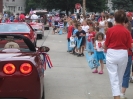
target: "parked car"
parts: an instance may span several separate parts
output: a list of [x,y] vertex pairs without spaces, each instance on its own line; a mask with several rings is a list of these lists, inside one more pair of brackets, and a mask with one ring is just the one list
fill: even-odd
[[38,39],[42,39],[42,38],[44,35],[44,25],[41,21],[40,19],[36,20],[34,21],[36,22],[30,22],[29,25],[31,25],[31,26],[34,30],[36,34]]
[[17,22],[19,23],[15,22],[10,22],[12,23],[0,23],[0,35],[1,33],[10,34],[19,34],[23,35],[27,37],[31,40],[34,45],[35,46],[36,46],[37,40],[37,36],[34,30],[30,25],[25,22]]
[[44,57],[41,57],[42,53],[48,52],[49,50],[49,48],[44,46],[36,48],[29,38],[25,36],[21,35],[13,34],[8,34],[4,33],[6,34],[0,34],[0,76],[0,99],[45,99],[44,86],[44,61],[45,53],[44,55],[43,53]]

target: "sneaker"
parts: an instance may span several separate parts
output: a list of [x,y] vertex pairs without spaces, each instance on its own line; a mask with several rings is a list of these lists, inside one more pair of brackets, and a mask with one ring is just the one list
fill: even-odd
[[81,55],[82,56],[84,56],[83,52]]
[[81,57],[81,54],[78,54],[77,57]]
[[131,77],[129,82],[132,83],[133,83],[133,79]]
[[126,95],[120,95],[120,99],[128,99],[124,96]]
[[91,73],[98,73],[98,70],[95,70]]

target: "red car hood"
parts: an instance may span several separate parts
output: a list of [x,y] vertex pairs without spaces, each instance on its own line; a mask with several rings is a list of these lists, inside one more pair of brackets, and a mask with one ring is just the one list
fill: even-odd
[[31,60],[32,58],[36,56],[34,52],[33,54],[31,53],[0,53],[0,61],[14,60]]

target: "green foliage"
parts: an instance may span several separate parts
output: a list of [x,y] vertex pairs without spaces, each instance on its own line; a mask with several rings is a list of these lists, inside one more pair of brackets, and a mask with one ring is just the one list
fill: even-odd
[[26,10],[25,8],[26,12],[26,13],[30,13],[28,12],[32,9],[35,10],[37,8],[43,8],[43,5],[42,5],[44,2],[44,0],[26,0]]
[[[83,0],[25,0],[27,1],[26,4],[27,6],[26,11],[29,11],[32,7],[33,9],[36,8],[40,7],[45,8],[49,9],[47,10],[55,9],[59,9],[69,11],[73,11],[74,7],[75,9],[75,4],[78,3],[80,3],[82,5]],[[108,0],[86,0],[86,7],[88,11],[93,12],[100,12],[107,9],[106,5],[107,1]]]
[[88,11],[93,12],[101,12],[107,10],[109,8],[105,5],[107,4],[107,0],[87,0],[87,6],[86,6],[88,9]]
[[132,11],[133,9],[133,5],[132,7],[133,3],[133,0],[112,0],[113,6],[114,11],[115,9],[119,9],[117,10],[122,9],[128,11]]

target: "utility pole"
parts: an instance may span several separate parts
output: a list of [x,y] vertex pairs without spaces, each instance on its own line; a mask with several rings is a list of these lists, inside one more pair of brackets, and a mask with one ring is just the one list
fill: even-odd
[[3,0],[0,0],[0,13],[3,13]]
[[86,0],[83,0],[83,15],[85,19],[86,17]]

